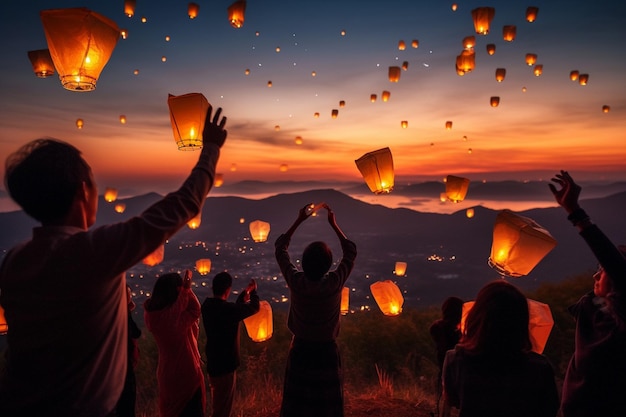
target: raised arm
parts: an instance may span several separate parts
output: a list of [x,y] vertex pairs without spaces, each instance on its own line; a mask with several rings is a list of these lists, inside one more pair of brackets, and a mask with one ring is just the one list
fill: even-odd
[[328,215],[328,221],[333,230],[334,230],[340,241],[347,240],[345,233],[341,230],[336,221],[335,215],[331,208],[327,205],[329,204],[324,203],[323,206],[327,211]]
[[300,224],[306,220],[311,214],[311,213],[308,209],[311,205],[312,204],[307,204],[299,210],[298,215],[294,222],[290,227],[284,234],[290,238],[291,238],[296,229],[298,228]]

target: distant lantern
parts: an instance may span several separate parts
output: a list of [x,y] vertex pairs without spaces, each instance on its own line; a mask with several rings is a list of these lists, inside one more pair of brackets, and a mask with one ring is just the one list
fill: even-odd
[[271,226],[270,228],[270,223],[259,220],[256,220],[249,223],[249,230],[254,242],[265,242],[267,239],[270,232]]
[[196,3],[190,2],[188,5],[188,15],[190,19],[194,19],[198,16],[199,12],[199,5]]
[[412,48],[416,49],[417,48],[419,47],[419,41],[415,39],[413,40],[412,41]]
[[402,121],[401,122],[401,127],[404,129],[408,128],[408,121],[404,120]]
[[215,175],[214,184],[213,182],[214,187],[221,187],[224,183],[224,177],[223,173],[216,173]]
[[164,248],[165,250],[164,243],[157,248],[157,249],[147,256],[142,260],[142,263],[148,266],[154,266],[158,264],[163,261],[164,257]]
[[[385,102],[389,101],[390,96],[390,92],[385,90],[385,91],[382,92],[382,101]],[[375,100],[376,95],[372,95],[374,96],[374,100],[372,101],[376,101]]]
[[272,87],[273,84],[271,80],[267,82],[267,86],[270,87]]
[[62,9],[42,10],[40,14],[51,56],[64,88],[73,91],[89,91],[94,90],[99,76],[110,57],[120,36],[120,30],[114,21],[97,13],[85,8]]
[[610,109],[610,106],[608,105],[603,105],[602,108],[603,113],[609,113]]
[[139,74],[139,70],[137,69],[136,68],[133,72],[134,75],[138,75]]
[[452,11],[456,11],[458,7],[456,3],[453,3],[451,6]]
[[401,68],[397,66],[390,66],[388,70],[388,77],[390,82],[399,82],[401,73]]
[[376,194],[389,193],[393,190],[394,184],[394,175],[393,158],[390,149],[388,147],[373,151],[365,154],[355,161],[356,165],[363,177],[370,190]]
[[494,44],[487,44],[486,47],[487,53],[490,55],[494,55],[496,50],[496,45]]
[[147,22],[147,18],[144,16],[145,17],[141,17],[141,21],[142,23],[146,23]]
[[500,102],[500,97],[498,96],[494,96],[490,97],[490,103],[491,107],[498,107]]
[[288,165],[286,164],[281,164],[279,167],[279,171],[281,172],[285,172],[288,171]]
[[468,178],[460,177],[452,175],[448,175],[445,182],[446,186],[446,195],[449,200],[455,203],[460,202],[464,200],[467,193],[470,181]]
[[347,315],[349,311],[349,293],[350,291],[348,287],[343,287],[341,296],[340,313],[343,315]]
[[263,299],[260,303],[260,307],[259,311],[243,320],[249,337],[255,342],[262,342],[271,338],[273,334],[273,321],[271,304]]
[[231,172],[233,172],[237,171],[237,165],[234,163],[232,163],[230,169]]
[[202,140],[202,136],[206,114],[210,105],[207,99],[200,93],[188,93],[188,94],[177,96],[170,94],[168,96],[168,104],[170,112],[170,117],[174,138],[179,150],[184,151],[201,149],[203,144]]
[[371,94],[370,96],[370,100],[373,104],[374,101],[375,103],[377,99],[377,95],[375,94]]
[[460,55],[457,56],[456,61],[456,65],[457,71],[459,75],[463,75],[467,73],[472,71],[475,67],[475,52],[472,50],[463,50]]
[[249,75],[250,73],[250,69],[245,69],[244,73],[245,75]]
[[476,45],[476,41],[475,36],[468,36],[463,39],[462,44],[463,48],[467,50],[473,50]]
[[542,75],[543,71],[543,65],[539,64],[536,64],[533,70],[534,75],[538,77],[538,76]]
[[527,92],[527,88],[524,86],[523,88],[522,86],[522,91],[523,93]]
[[579,74],[578,78],[579,84],[583,86],[587,85],[589,79],[589,75],[587,74]]
[[535,21],[538,13],[538,7],[534,7],[530,6],[532,7],[528,7],[526,11],[526,20],[531,23]]
[[114,210],[118,213],[124,213],[124,212],[126,208],[126,204],[124,203],[119,203],[115,205]]
[[275,125],[274,128],[275,131],[280,131],[280,125]]
[[311,74],[312,77],[316,77],[316,71],[312,71]]
[[371,292],[374,298],[384,315],[391,316],[399,315],[402,311],[402,307],[404,302],[404,299],[400,290],[397,285],[390,280],[376,282],[370,285]]
[[504,79],[506,75],[506,69],[504,68],[497,68],[495,73],[495,77],[497,82],[502,82]]
[[409,70],[408,69],[409,63],[408,61],[404,61],[402,65],[402,69],[405,71]]
[[573,81],[577,81],[579,76],[579,71],[577,70],[572,70],[570,73],[570,80]]
[[277,53],[281,51],[280,45],[279,47],[278,45],[275,49],[275,50]]
[[201,224],[202,213],[202,209],[200,209],[200,210],[196,216],[195,216],[187,222],[187,226],[191,229],[193,230],[198,229]]
[[340,108],[344,108],[345,106],[345,102],[346,101],[343,100],[339,101],[339,106]]
[[475,210],[472,208],[468,208],[466,211],[466,217],[469,218],[473,218],[475,214]]
[[166,56],[162,56],[161,59],[162,62],[166,62],[167,61],[167,57]]
[[35,75],[40,78],[45,78],[54,74],[55,70],[54,64],[51,57],[49,49],[42,49],[38,50],[28,51],[28,56],[33,68]]
[[549,232],[530,218],[524,217],[505,209],[498,213],[493,230],[493,238],[490,257],[488,263],[501,274],[513,277],[519,277],[528,274],[556,245],[556,241]]
[[503,28],[503,37],[504,41],[511,42],[515,39],[516,35],[516,26],[514,25],[504,25]]
[[78,129],[82,129],[84,125],[84,123],[83,119],[78,118],[76,121],[76,126]]
[[202,258],[195,261],[195,267],[198,273],[202,275],[207,275],[211,270],[211,259],[206,258]]
[[119,120],[121,124],[125,124],[127,123],[127,119],[125,115],[120,115],[119,118]]
[[452,125],[453,125],[452,121],[447,121],[446,120],[445,125],[446,130],[450,130],[452,129]]
[[231,25],[235,28],[239,28],[243,27],[246,4],[245,0],[236,1],[228,7],[228,18]]
[[398,43],[398,49],[401,50],[405,50],[406,48],[406,44],[404,40],[400,40]]
[[8,331],[8,325],[5,316],[4,308],[0,305],[0,335],[5,335]]
[[296,136],[295,140],[294,141],[296,145],[301,145],[303,144],[303,140],[301,136]]
[[117,199],[118,195],[118,190],[114,188],[110,187],[106,187],[105,190],[104,194],[104,198],[106,202],[113,202]]
[[[441,192],[443,193],[440,193],[440,202],[444,203],[448,201],[447,196],[445,192]],[[432,147],[432,144],[431,145]]]
[[493,18],[495,14],[495,8],[491,7],[480,7],[472,10],[471,12],[474,23],[474,27],[477,34],[486,35],[489,33],[490,25]]
[[130,17],[134,16],[136,5],[136,0],[125,0],[124,3],[124,13],[129,17]]
[[338,116],[338,109],[332,109],[331,113],[331,117],[332,119],[336,119]]
[[320,115],[319,112],[315,112],[314,114],[314,118],[319,118]]
[[345,30],[341,30],[340,34],[341,36],[345,36],[346,35],[346,31]]
[[165,41],[168,42],[172,39],[171,38],[170,36],[165,36]]
[[240,225],[241,224],[245,223],[245,218],[241,217],[239,220]]
[[126,29],[122,29],[120,30],[120,34],[123,40],[127,39],[128,34],[128,30]]
[[525,57],[525,61],[528,66],[531,66],[535,64],[537,60],[537,55],[532,53],[527,53]]
[[405,276],[407,268],[407,264],[408,263],[399,261],[395,263],[395,267],[394,270],[396,276]]

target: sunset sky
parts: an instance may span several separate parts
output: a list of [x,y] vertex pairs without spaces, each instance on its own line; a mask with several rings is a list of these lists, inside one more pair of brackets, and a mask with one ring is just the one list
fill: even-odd
[[[197,158],[197,152],[179,152],[174,142],[167,103],[168,94],[202,93],[228,117],[228,136],[218,167],[227,182],[288,180],[360,181],[361,176],[353,161],[365,153],[388,146],[392,151],[397,181],[439,180],[449,174],[485,179],[544,179],[559,169],[567,169],[585,179],[626,180],[626,1],[541,0],[526,4],[515,1],[457,1],[457,11],[452,10],[453,1],[430,0],[342,1],[248,0],[243,28],[235,29],[228,22],[226,9],[233,1],[199,0],[199,17],[188,18],[186,0],[138,0],[134,17],[124,15],[123,0],[39,0],[4,2],[0,26],[3,57],[0,64],[0,159],[33,138],[49,136],[65,140],[79,147],[92,166],[99,186],[118,187],[126,196],[151,191],[164,193],[179,185]],[[127,39],[120,39],[93,92],[77,93],[63,89],[57,75],[43,79],[35,77],[26,52],[47,47],[39,10],[83,6],[108,17],[129,33]],[[463,37],[476,36],[476,69],[463,76],[456,75],[455,59],[463,48]],[[476,35],[470,11],[478,6],[493,6],[496,10],[489,35]],[[544,73],[537,77],[525,62],[526,53],[536,53]],[[398,83],[388,81],[388,66],[401,66],[404,61],[409,62]],[[517,39],[506,43],[502,37],[502,25],[517,25]],[[582,86],[568,78],[571,70],[589,74],[589,85]],[[531,24],[524,19],[527,5],[540,7],[537,19]],[[506,79],[498,84],[494,75],[496,68],[506,68]],[[490,96],[500,96],[500,106],[493,108],[489,104]],[[485,52],[488,42],[497,45],[493,57]],[[383,89],[392,93],[388,103],[381,100]],[[76,129],[76,118],[84,119],[84,129]],[[398,50],[399,40],[406,41],[406,50]],[[445,130],[445,121],[453,121],[452,130]],[[339,109],[339,117],[331,119],[332,109]],[[120,114],[126,115],[127,124],[119,123]],[[378,94],[377,102],[371,103],[370,94]],[[295,144],[296,136],[302,136],[302,145]],[[602,111],[603,104],[611,107],[607,114]]]

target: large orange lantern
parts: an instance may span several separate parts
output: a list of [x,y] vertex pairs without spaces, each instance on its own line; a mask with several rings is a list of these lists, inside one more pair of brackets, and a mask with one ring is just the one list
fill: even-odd
[[394,271],[396,276],[404,276],[406,273],[407,268],[407,264],[408,263],[399,261],[395,263],[395,266]]
[[404,120],[402,121],[401,122],[401,127],[404,129],[408,128],[408,121]]
[[402,311],[402,307],[404,302],[404,299],[400,290],[396,284],[390,280],[384,280],[386,281],[381,281],[371,284],[370,289],[374,298],[384,315],[391,316],[399,315]]
[[271,305],[266,301],[260,301],[260,308],[258,312],[251,316],[250,316],[243,320],[249,337],[256,342],[262,342],[271,338],[273,333],[273,321]]
[[168,94],[168,104],[170,113],[170,117],[174,138],[179,150],[197,150],[202,148],[202,134],[207,110],[210,105],[207,99],[200,93],[191,93],[183,95],[176,96]]
[[370,190],[376,194],[389,193],[393,190],[394,184],[394,175],[393,158],[390,149],[388,147],[373,151],[365,154],[355,161],[356,165],[363,177]]
[[451,175],[446,176],[446,195],[448,200],[456,203],[460,202],[464,200],[468,190],[470,181],[468,178]]
[[528,274],[556,245],[556,241],[548,231],[531,219],[516,214],[509,210],[504,210],[498,213],[494,226],[491,253],[488,263],[493,268],[503,275],[514,277],[519,277]]
[[260,220],[256,220],[249,223],[249,230],[254,242],[265,242],[267,239],[270,232],[271,226],[270,228],[270,223]]
[[538,7],[534,7],[530,6],[532,7],[528,7],[526,11],[526,20],[531,23],[535,21],[538,13]]
[[0,335],[5,335],[8,331],[8,324],[5,315],[3,307],[0,304]]
[[468,36],[464,38],[462,42],[463,48],[467,50],[473,50],[476,44],[476,40],[475,36]]
[[495,14],[495,8],[491,7],[480,7],[472,10],[471,12],[474,23],[474,27],[477,34],[486,35],[489,33],[490,25],[493,18]]
[[475,67],[475,52],[472,50],[463,50],[460,55],[457,56],[456,61],[457,74],[462,75],[472,71]]
[[401,74],[401,67],[397,66],[390,66],[388,70],[388,77],[390,82],[399,82]]
[[527,53],[525,57],[526,64],[529,66],[531,66],[535,64],[537,60],[537,55],[532,53]]
[[118,190],[114,188],[108,187],[107,186],[104,193],[104,197],[105,201],[109,202],[114,202],[117,198],[118,194]]
[[142,263],[148,266],[154,266],[158,264],[163,261],[164,257],[164,248],[165,250],[164,244],[160,245],[157,249],[147,256],[142,260]]
[[115,22],[108,18],[85,8],[42,10],[40,14],[51,57],[58,72],[63,88],[74,91],[89,91],[94,90],[99,76],[110,57],[120,36],[120,31]]
[[495,77],[497,82],[502,82],[504,79],[506,75],[506,69],[504,68],[497,68],[495,73]]
[[128,17],[132,17],[134,15],[136,6],[136,0],[125,0],[124,3],[124,12]]
[[504,41],[511,42],[515,39],[516,35],[516,26],[514,25],[506,25],[504,26],[503,27],[503,37]]
[[202,275],[206,275],[210,272],[211,268],[211,260],[207,258],[202,258],[204,259],[198,259],[195,264],[195,267],[198,273]]
[[349,288],[347,287],[343,287],[341,296],[340,313],[343,315],[347,315],[349,311]]
[[228,7],[228,18],[231,25],[235,28],[240,28],[243,26],[245,14],[246,2],[245,0],[236,1]]
[[55,72],[54,64],[51,57],[49,49],[42,49],[38,50],[28,51],[28,56],[31,63],[36,76],[40,78],[45,78],[54,74]]
[[188,5],[188,15],[190,19],[194,19],[198,16],[199,12],[199,5],[196,3],[190,2]]

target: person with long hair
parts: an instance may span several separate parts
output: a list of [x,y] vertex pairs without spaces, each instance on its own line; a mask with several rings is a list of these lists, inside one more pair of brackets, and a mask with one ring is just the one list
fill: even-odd
[[447,352],[444,362],[443,377],[443,386],[445,401],[459,409],[459,417],[555,417],[558,411],[559,399],[552,366],[544,356],[532,351],[529,333],[529,311],[527,299],[516,287],[503,280],[489,282],[480,290],[473,305],[466,318],[464,331],[460,342],[455,349]]
[[157,381],[158,385],[158,408],[160,417],[203,417],[206,406],[206,392],[205,383],[198,346],[199,322],[201,307],[198,299],[191,289],[192,271],[186,269],[183,280],[179,273],[167,273],[157,279],[151,297],[144,302],[144,316],[146,327],[154,336],[158,349]]

